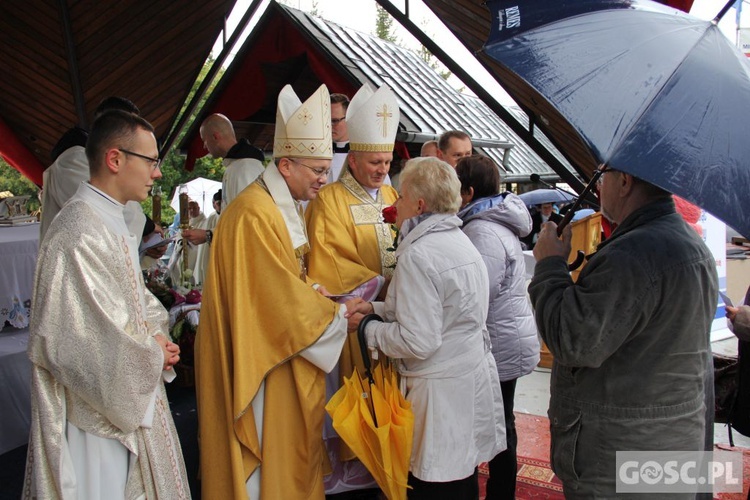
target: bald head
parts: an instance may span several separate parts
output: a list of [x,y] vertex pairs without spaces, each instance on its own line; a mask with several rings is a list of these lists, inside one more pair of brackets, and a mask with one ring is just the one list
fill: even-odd
[[420,157],[438,157],[438,142],[435,140],[431,140],[424,143],[421,148]]
[[204,143],[204,147],[213,157],[225,157],[227,153],[237,142],[232,123],[225,115],[216,113],[209,116],[202,123],[200,129],[200,136]]

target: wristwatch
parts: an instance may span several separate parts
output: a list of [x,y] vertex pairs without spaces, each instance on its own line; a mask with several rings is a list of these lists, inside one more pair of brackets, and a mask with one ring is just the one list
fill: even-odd
[[211,230],[206,230],[206,242],[209,244],[211,244],[213,236],[213,231]]

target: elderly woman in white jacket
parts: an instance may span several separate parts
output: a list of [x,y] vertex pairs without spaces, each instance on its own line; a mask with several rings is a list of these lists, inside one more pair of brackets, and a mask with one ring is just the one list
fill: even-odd
[[460,228],[461,222],[456,213],[461,203],[459,181],[453,168],[437,158],[420,158],[409,161],[401,174],[401,198],[396,202],[399,240],[396,252],[397,266],[384,303],[361,303],[359,313],[375,313],[384,318],[383,322],[366,317],[365,335],[370,349],[378,348],[386,355],[399,361],[399,369],[415,418],[414,435],[409,482],[413,489],[409,490],[409,499],[478,499],[477,465],[491,459],[505,448],[505,433],[500,383],[485,324],[489,298],[487,271],[481,256]]

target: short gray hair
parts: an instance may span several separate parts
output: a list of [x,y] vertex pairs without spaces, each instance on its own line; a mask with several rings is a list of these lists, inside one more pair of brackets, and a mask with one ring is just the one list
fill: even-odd
[[447,163],[435,157],[420,157],[409,160],[400,175],[401,191],[409,193],[412,197],[424,199],[427,207],[427,212],[456,214],[461,205],[460,189],[461,185],[454,168]]

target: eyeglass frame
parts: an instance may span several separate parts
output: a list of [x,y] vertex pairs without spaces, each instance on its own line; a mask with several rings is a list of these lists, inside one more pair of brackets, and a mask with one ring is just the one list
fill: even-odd
[[596,184],[597,186],[601,186],[603,182],[603,178],[604,174],[611,172],[612,172],[616,171],[610,168],[603,168],[597,171],[598,172],[599,172],[598,176],[596,180]]
[[162,160],[161,158],[154,158],[144,155],[137,153],[121,148],[116,148],[121,152],[127,155],[131,155],[143,159],[153,163],[152,170],[154,171],[160,168]]
[[[313,167],[306,164],[294,158],[288,158],[291,162],[299,164],[307,168],[313,172],[316,176],[319,179],[324,177],[327,178],[331,171],[331,168],[317,167]],[[319,172],[319,169],[323,169],[324,170]]]

